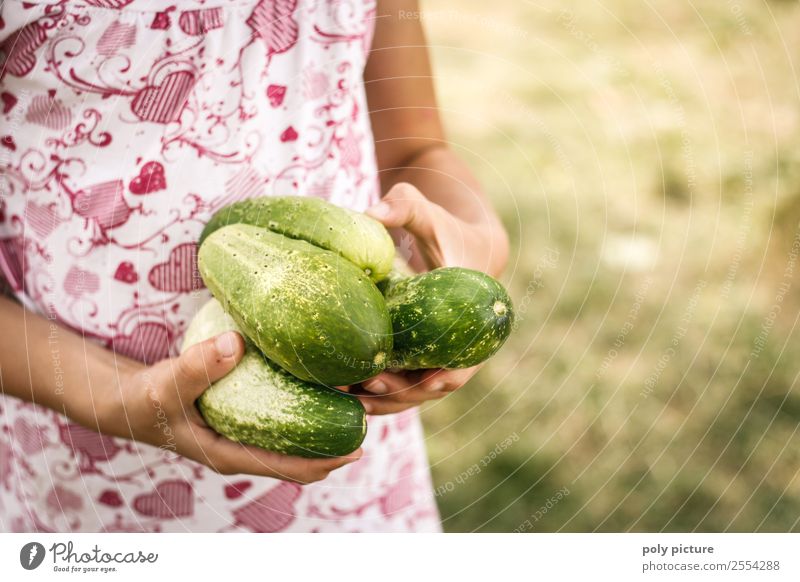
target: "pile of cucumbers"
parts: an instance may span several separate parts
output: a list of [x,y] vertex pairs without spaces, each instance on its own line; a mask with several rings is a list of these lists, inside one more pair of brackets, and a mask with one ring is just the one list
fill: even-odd
[[462,268],[442,268],[416,275],[394,270],[395,244],[382,224],[365,215],[338,207],[314,197],[261,197],[234,203],[217,211],[202,232],[198,254],[198,270],[214,298],[199,310],[186,332],[183,349],[226,331],[236,330],[246,338],[246,354],[234,370],[208,388],[197,402],[207,424],[229,439],[286,454],[307,457],[341,456],[358,449],[366,433],[366,414],[359,400],[335,387],[360,383],[387,369],[459,368],[477,365],[493,355],[507,339],[513,324],[513,307],[503,285],[484,273]]

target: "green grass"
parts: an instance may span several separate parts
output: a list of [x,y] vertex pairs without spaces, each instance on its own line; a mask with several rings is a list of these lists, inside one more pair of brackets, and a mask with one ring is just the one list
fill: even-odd
[[[636,5],[617,0],[600,3],[508,2],[498,5],[462,0],[425,3],[433,12],[426,25],[433,51],[437,87],[451,142],[479,174],[509,229],[514,247],[505,281],[523,317],[517,332],[468,387],[424,409],[435,485],[455,484],[437,497],[447,531],[510,531],[529,521],[528,531],[800,531],[800,388],[800,347],[797,325],[800,262],[785,274],[800,215],[800,119],[796,27],[800,6],[795,2],[736,1]],[[520,438],[476,474],[454,483],[459,475],[513,433]],[[564,486],[571,492],[542,513],[539,509]],[[782,310],[772,323],[769,314],[776,301]]]

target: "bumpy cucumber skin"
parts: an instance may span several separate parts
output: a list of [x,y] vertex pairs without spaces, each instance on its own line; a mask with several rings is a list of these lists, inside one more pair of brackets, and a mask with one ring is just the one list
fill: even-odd
[[[236,368],[208,388],[198,400],[198,406],[205,420],[215,431],[232,440],[284,454],[312,458],[346,455],[359,448],[366,434],[366,415],[363,405],[355,398],[335,389],[305,382],[293,377],[265,359],[255,346],[247,341],[245,354]],[[195,344],[227,331],[240,331],[233,319],[226,314],[217,300],[213,298],[199,310],[186,332],[182,351]]]
[[394,332],[394,350],[389,366],[397,369],[464,368],[479,364],[495,354],[507,339],[513,326],[514,315],[512,303],[506,291],[499,282],[484,273],[462,268],[442,268],[408,278],[394,278],[384,291]]
[[244,332],[270,360],[300,379],[329,386],[351,385],[372,377],[384,369],[392,346],[391,322],[382,295],[366,275],[349,261],[334,253],[300,240],[295,240],[258,227],[242,224],[233,224],[215,231],[201,244],[198,255],[198,267],[204,282]]
[[242,223],[261,227],[295,239],[305,240],[319,247],[339,254],[359,267],[375,282],[381,281],[390,271],[395,253],[394,243],[383,225],[366,215],[333,205],[319,198],[287,196],[283,197],[259,197],[233,203],[216,212],[203,230],[200,239],[201,244],[211,233],[228,224]]

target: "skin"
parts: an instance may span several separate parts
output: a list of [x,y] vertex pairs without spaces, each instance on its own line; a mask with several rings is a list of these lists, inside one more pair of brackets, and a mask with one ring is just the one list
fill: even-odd
[[[232,331],[192,347],[179,357],[165,360],[149,367],[116,354],[24,308],[12,300],[0,297],[0,389],[3,393],[50,408],[97,432],[163,447],[201,463],[222,474],[254,474],[303,483],[322,480],[332,471],[360,459],[361,449],[345,457],[313,460],[282,455],[228,441],[206,426],[193,403],[206,387],[229,372],[243,356],[243,339]],[[438,115],[425,39],[419,20],[400,16],[419,10],[416,2],[405,0],[379,1],[374,47],[364,73],[384,199],[367,212],[392,230],[394,237],[413,237],[411,263],[418,271],[441,266],[465,266],[497,275],[504,269],[508,251],[506,234],[473,175],[448,147]],[[466,383],[477,369],[462,370],[428,370],[397,374],[384,373],[359,386],[351,387],[371,414],[390,414],[445,395]],[[58,346],[58,375],[54,367],[54,346]]]
[[[365,79],[382,186],[385,193],[380,203],[366,211],[391,230],[396,240],[413,237],[410,265],[419,271],[445,266],[458,266],[481,270],[497,277],[505,267],[508,255],[508,241],[506,232],[473,174],[448,146],[438,113],[426,40],[419,19],[407,16],[420,10],[417,2],[405,0],[379,1],[373,49],[365,72]],[[464,385],[477,372],[478,367],[454,370],[424,370],[396,374],[384,373],[351,389],[362,401],[369,414],[390,414],[442,397]]]

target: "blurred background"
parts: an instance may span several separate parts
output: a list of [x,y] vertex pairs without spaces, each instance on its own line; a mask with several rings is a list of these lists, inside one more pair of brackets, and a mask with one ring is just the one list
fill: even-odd
[[423,3],[425,25],[432,47],[437,86],[450,141],[480,176],[510,231],[514,250],[505,279],[515,301],[520,325],[504,348],[464,390],[427,406],[423,412],[438,501],[447,531],[800,531],[800,347],[798,333],[800,274],[800,102],[800,3],[792,1],[751,0],[639,3],[611,0],[485,3],[475,0],[441,0]]

